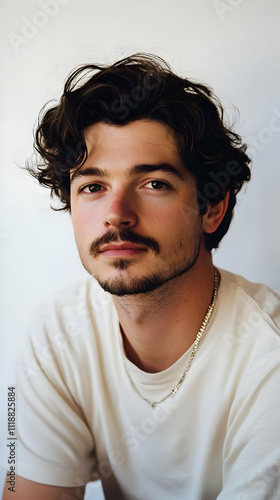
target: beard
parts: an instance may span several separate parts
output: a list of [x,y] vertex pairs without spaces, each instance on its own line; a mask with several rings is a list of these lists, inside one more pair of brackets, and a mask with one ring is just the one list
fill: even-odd
[[[126,271],[126,276],[121,275],[106,279],[104,279],[97,273],[92,273],[90,269],[84,264],[85,269],[93,276],[105,291],[117,296],[144,294],[151,292],[168,282],[175,279],[187,272],[193,267],[197,260],[200,252],[202,234],[201,223],[194,228],[193,236],[188,246],[188,256],[184,255],[179,261],[171,262],[167,270],[158,271],[138,278],[129,274],[129,268],[133,266],[135,259],[114,259],[111,263],[112,268],[122,271]],[[156,255],[160,255],[160,246],[154,239],[141,236],[130,232],[131,231],[126,229],[119,232],[118,234],[111,232],[96,240],[92,244],[89,252],[91,256],[97,256],[99,247],[103,244],[118,240],[142,244],[154,251]],[[178,255],[183,248],[183,242],[179,241],[173,251],[172,256]]]
[[103,280],[100,276],[95,276],[95,278],[103,289],[113,295],[122,296],[128,295],[145,294],[153,291],[171,280],[173,280],[178,277],[187,272],[194,266],[199,254],[199,250],[185,265],[180,268],[173,268],[170,273],[156,272],[148,276],[140,278],[126,278],[116,277],[111,279]]

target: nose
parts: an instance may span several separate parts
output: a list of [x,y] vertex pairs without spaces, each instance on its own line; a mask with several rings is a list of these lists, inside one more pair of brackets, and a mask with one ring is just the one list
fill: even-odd
[[113,195],[115,196],[111,198],[107,208],[106,213],[104,219],[104,224],[106,229],[113,228],[118,229],[126,227],[126,228],[130,228],[134,227],[137,223],[136,207],[135,200],[131,194],[123,193],[124,192]]

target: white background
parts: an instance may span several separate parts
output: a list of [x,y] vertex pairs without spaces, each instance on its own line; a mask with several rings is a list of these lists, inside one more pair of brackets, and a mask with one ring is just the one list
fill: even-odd
[[[80,263],[75,246],[69,214],[53,212],[50,208],[49,191],[41,187],[20,168],[32,153],[33,129],[39,111],[46,101],[60,96],[66,75],[79,64],[94,62],[112,62],[133,52],[144,51],[155,53],[166,59],[177,73],[201,80],[211,85],[226,106],[236,105],[240,112],[240,118],[236,128],[250,147],[249,153],[254,157],[252,179],[245,193],[240,196],[231,228],[214,257],[215,264],[243,275],[250,280],[263,282],[280,291],[280,266],[279,257],[280,239],[279,222],[280,194],[279,143],[280,135],[280,97],[279,93],[280,73],[280,44],[279,25],[280,5],[278,0],[101,0],[1,0],[1,146],[0,150],[1,188],[0,250],[1,260],[1,367],[3,371],[1,391],[1,443],[4,466],[6,453],[6,386],[15,382],[16,360],[31,311],[55,292],[84,277],[86,273]],[[93,492],[91,498],[99,498]]]

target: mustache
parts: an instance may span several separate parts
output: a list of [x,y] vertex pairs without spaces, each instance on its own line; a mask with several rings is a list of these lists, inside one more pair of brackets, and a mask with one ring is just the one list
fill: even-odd
[[102,236],[94,240],[91,244],[89,250],[89,254],[95,258],[100,252],[100,247],[111,242],[122,241],[128,242],[145,246],[152,249],[158,255],[160,251],[160,247],[156,240],[152,238],[136,234],[125,228],[117,232],[110,230]]

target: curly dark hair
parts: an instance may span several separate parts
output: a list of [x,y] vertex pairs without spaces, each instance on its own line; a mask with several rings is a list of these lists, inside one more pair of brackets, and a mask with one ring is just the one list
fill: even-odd
[[110,66],[89,64],[79,67],[68,78],[65,84],[63,94],[58,104],[49,109],[43,108],[36,131],[34,147],[41,158],[34,167],[28,164],[26,169],[43,185],[51,188],[51,195],[58,195],[63,205],[59,210],[70,210],[70,171],[80,168],[87,159],[87,150],[85,142],[85,130],[91,125],[101,122],[122,126],[137,119],[150,119],[167,125],[174,131],[183,164],[196,178],[197,188],[197,196],[201,215],[205,213],[209,204],[214,205],[220,202],[229,190],[229,203],[227,211],[217,230],[211,234],[205,233],[205,244],[208,251],[218,247],[220,241],[227,231],[232,218],[237,194],[245,181],[250,180],[249,158],[246,154],[246,146],[239,135],[224,123],[224,113],[222,105],[211,89],[205,85],[174,74],[168,64],[161,58],[147,54],[136,54],[121,60]]

